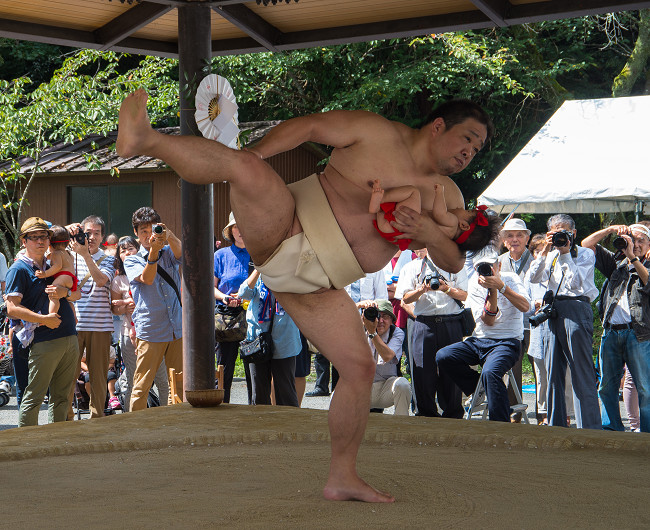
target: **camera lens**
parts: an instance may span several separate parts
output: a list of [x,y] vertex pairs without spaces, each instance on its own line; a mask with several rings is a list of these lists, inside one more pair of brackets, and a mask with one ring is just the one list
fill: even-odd
[[163,232],[163,228],[162,226],[158,224],[154,224],[152,227],[152,229],[153,233],[158,234],[162,234]]
[[620,237],[616,237],[612,242],[612,245],[618,250],[623,250],[628,247],[627,246],[627,242],[624,238],[619,236]]
[[553,246],[558,247],[562,247],[566,246],[569,241],[569,233],[565,230],[558,232],[554,233],[552,237],[552,242]]
[[440,286],[440,282],[438,278],[434,277],[429,280],[429,286],[431,290],[438,290]]
[[81,231],[78,231],[74,236],[74,238],[78,244],[83,245],[85,245],[87,237],[88,237],[86,233]]
[[481,262],[483,263],[479,263],[476,267],[476,271],[480,276],[489,277],[487,276],[492,276],[492,268],[490,264],[485,262]]
[[372,321],[377,320],[379,313],[378,309],[375,307],[369,307],[365,309],[364,308],[363,314],[364,318],[368,319],[366,320]]

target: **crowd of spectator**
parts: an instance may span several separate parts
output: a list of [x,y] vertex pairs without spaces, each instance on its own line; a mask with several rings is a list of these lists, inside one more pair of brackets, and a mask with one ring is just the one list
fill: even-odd
[[[650,311],[648,275],[650,264],[650,222],[611,226],[586,237],[579,246],[574,220],[562,213],[548,219],[546,233],[532,235],[522,219],[510,218],[502,225],[498,242],[468,256],[463,270],[453,275],[439,267],[425,249],[399,251],[384,270],[369,274],[345,288],[356,305],[376,367],[371,397],[371,410],[379,412],[392,407],[395,414],[463,418],[477,388],[483,393],[490,420],[520,422],[522,413],[511,410],[522,384],[522,360],[526,354],[535,380],[535,417],[539,425],[569,426],[572,415],[578,428],[624,430],[619,411],[619,395],[623,395],[632,430],[650,432]],[[156,388],[162,405],[171,402],[171,395],[183,396],[182,378],[171,378],[172,372],[182,373],[181,242],[150,206],[132,213],[133,235],[106,235],[104,220],[94,215],[62,229],[34,216],[20,227],[21,251],[8,269],[0,254],[0,278],[12,326],[12,343],[20,426],[37,424],[39,408],[48,393],[50,422],[72,419],[73,384],[79,377],[89,396],[90,417],[100,417],[107,411],[144,409],[152,386]],[[249,404],[300,406],[313,356],[317,383],[306,396],[327,396],[336,389],[337,371],[324,356],[301,333],[256,271],[232,213],[222,233],[229,246],[215,245],[214,266],[215,313],[245,316],[247,343],[269,331],[273,356],[257,363],[244,363]],[[216,341],[215,363],[224,365],[224,402],[228,402],[242,336]],[[600,316],[604,330],[596,363],[593,356],[593,302],[599,297]],[[594,279],[596,268],[607,278],[600,293]],[[600,241],[613,235],[614,251],[603,247]],[[123,382],[115,392],[115,380],[123,370]],[[514,376],[508,385],[503,379],[509,373]]]

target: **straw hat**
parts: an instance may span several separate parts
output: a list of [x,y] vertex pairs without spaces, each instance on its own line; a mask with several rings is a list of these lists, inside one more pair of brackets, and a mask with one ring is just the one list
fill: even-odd
[[232,233],[232,228],[236,223],[233,212],[230,212],[229,217],[229,221],[227,225],[223,228],[222,233],[223,237],[229,241],[233,242]]
[[516,218],[510,218],[503,226],[501,230],[502,232],[507,231],[525,231],[530,235],[531,231],[527,227],[525,223],[522,219]]

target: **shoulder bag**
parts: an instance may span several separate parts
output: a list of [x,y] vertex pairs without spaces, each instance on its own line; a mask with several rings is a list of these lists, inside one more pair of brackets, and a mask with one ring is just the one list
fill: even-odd
[[251,341],[243,340],[240,345],[240,356],[243,362],[256,364],[271,361],[273,354],[273,350],[272,331],[275,314],[275,302],[272,305],[273,308],[271,318],[271,322],[268,331],[259,333],[257,337]]

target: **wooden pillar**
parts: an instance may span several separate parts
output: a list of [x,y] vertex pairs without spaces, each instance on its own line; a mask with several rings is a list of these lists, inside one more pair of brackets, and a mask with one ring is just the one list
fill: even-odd
[[[183,266],[183,290],[182,294],[183,310],[183,381],[185,390],[201,390],[214,388],[215,377],[214,296],[213,262],[214,242],[213,185],[193,185],[181,179]],[[211,8],[190,4],[178,8],[180,111],[180,131],[182,135],[200,135],[194,116],[194,98],[198,85],[204,76],[203,70],[211,58]]]

